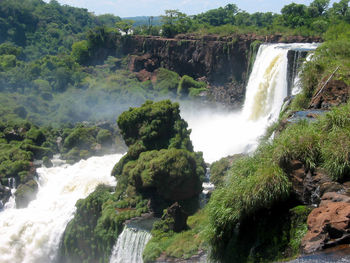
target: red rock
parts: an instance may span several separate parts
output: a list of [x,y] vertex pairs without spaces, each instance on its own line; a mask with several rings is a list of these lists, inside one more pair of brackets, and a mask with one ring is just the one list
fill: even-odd
[[321,199],[321,203],[320,203],[319,207],[323,207],[332,202],[339,202],[350,203],[350,197],[345,195],[334,192],[328,192],[324,194]]
[[302,241],[302,248],[305,253],[311,253],[315,251],[320,250],[324,248],[336,245],[345,241],[350,235],[350,203],[340,202],[329,202],[321,207],[314,209],[310,214],[307,221],[308,227],[308,231],[306,235]]

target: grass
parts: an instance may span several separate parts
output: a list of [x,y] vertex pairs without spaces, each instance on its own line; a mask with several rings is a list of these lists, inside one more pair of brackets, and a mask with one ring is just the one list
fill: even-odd
[[[303,162],[306,167],[311,170],[317,167],[323,167],[335,181],[343,181],[349,179],[350,169],[350,103],[339,107],[336,107],[313,122],[301,121],[288,126],[272,141],[263,141],[257,151],[251,156],[242,158],[235,162],[227,174],[222,187],[215,190],[208,205],[209,223],[206,232],[206,238],[211,246],[212,256],[216,259],[223,260],[236,251],[234,248],[241,237],[239,233],[243,231],[244,225],[256,218],[263,216],[260,220],[268,220],[272,218],[268,213],[261,215],[262,211],[268,211],[288,200],[290,191],[290,183],[286,173],[290,161],[297,160]],[[283,250],[289,247],[287,255],[293,255],[298,253],[301,239],[307,230],[306,223],[299,220],[297,215],[288,223],[295,224],[290,231],[282,225],[283,231],[287,231],[285,237],[281,236],[284,243],[279,248]],[[257,227],[255,237],[252,233],[251,239],[262,238],[268,243],[268,234]],[[263,251],[251,256],[253,261],[266,256]],[[276,250],[278,257],[274,260],[283,258],[283,252]],[[274,245],[270,242],[270,246],[266,245],[265,250],[269,251]],[[270,223],[261,223],[262,228],[267,227]],[[244,242],[249,246],[251,241],[247,238]],[[303,212],[300,218],[307,218]],[[294,214],[301,214],[298,209]]]
[[152,231],[153,238],[147,243],[146,247],[143,253],[143,259],[145,263],[154,261],[157,258],[163,253],[168,257],[187,259],[195,255],[201,250],[207,248],[207,244],[205,242],[204,233],[205,235],[204,229],[207,223],[208,217],[208,210],[201,210],[192,216],[188,217],[187,223],[190,229],[179,233],[176,233],[171,231],[166,233],[158,231]]

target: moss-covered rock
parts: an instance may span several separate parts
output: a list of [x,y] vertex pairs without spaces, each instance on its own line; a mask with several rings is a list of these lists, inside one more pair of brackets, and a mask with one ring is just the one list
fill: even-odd
[[145,147],[145,150],[155,150],[171,148],[185,149],[193,151],[193,147],[189,137],[190,132],[187,129],[187,124],[180,116],[179,104],[175,103],[174,104],[169,100],[159,102],[155,103],[148,101],[139,108],[132,108],[120,115],[117,121],[119,128],[127,146],[133,145],[137,143]]
[[162,214],[162,210],[176,201],[186,201],[185,207],[193,207],[193,201],[201,191],[201,185],[205,172],[205,165],[201,153],[193,153],[193,147],[189,137],[190,131],[187,130],[187,123],[181,118],[178,104],[166,100],[155,103],[149,101],[138,108],[132,108],[120,115],[117,121],[124,139],[129,148],[128,152],[116,165],[111,173],[116,176],[118,183],[116,192],[119,197],[135,205],[134,197],[141,195],[144,198],[151,198],[151,207],[155,210],[157,214]]
[[109,262],[111,251],[119,234],[123,228],[123,222],[133,217],[139,216],[146,211],[145,204],[133,210],[125,210],[120,212],[116,209],[118,205],[112,192],[113,188],[103,185],[99,185],[94,192],[90,194],[87,198],[79,200],[76,204],[77,210],[74,217],[67,226],[63,235],[60,250],[60,258],[59,262],[66,263],[84,262],[89,263],[102,262],[100,263]]

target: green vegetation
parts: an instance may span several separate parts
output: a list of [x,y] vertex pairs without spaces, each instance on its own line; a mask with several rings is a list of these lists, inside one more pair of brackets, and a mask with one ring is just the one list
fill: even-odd
[[193,148],[190,140],[186,122],[180,117],[179,106],[177,103],[172,104],[169,100],[155,103],[149,101],[138,108],[132,108],[120,115],[117,122],[125,142],[129,148],[128,152],[119,162],[114,168],[112,173],[116,176],[118,182],[116,194],[121,197],[131,205],[135,206],[141,195],[148,198],[153,195],[161,205],[155,208],[158,213],[175,201],[187,202],[191,205],[191,199],[199,194],[201,190],[201,182],[205,172],[205,165],[201,153],[193,153]]
[[176,10],[166,10],[165,14],[162,18],[162,35],[168,37],[172,37],[177,34],[184,33],[211,34],[230,35],[244,33],[257,33],[261,35],[270,35],[276,33],[287,35],[301,35],[305,36],[316,35],[322,35],[329,27],[342,21],[348,23],[350,20],[350,10],[348,4],[349,0],[342,0],[337,3],[333,3],[332,7],[329,6],[330,0],[315,0],[308,5],[292,3],[285,6],[281,9],[281,14],[276,14],[269,12],[266,13],[258,12],[251,14],[239,9],[234,3],[193,16],[189,16]]
[[[237,255],[236,261],[241,262],[248,262],[248,256],[252,260],[274,261],[297,254],[301,239],[306,230],[305,221],[299,221],[307,216],[307,212],[303,213],[303,217],[292,216],[292,224],[299,225],[290,229],[288,225],[278,226],[288,230],[278,230],[273,233],[269,220],[274,220],[273,211],[280,211],[278,207],[291,208],[293,201],[289,195],[290,189],[290,183],[285,172],[291,160],[300,160],[309,170],[318,167],[323,167],[334,180],[342,182],[349,179],[350,164],[348,159],[350,146],[349,135],[350,124],[349,120],[350,108],[350,103],[342,106],[333,109],[319,118],[318,121],[309,123],[304,121],[289,125],[271,142],[264,142],[252,157],[245,157],[235,162],[226,177],[223,186],[214,192],[208,206],[209,215],[208,238],[214,257],[224,261],[232,260],[233,255]],[[259,240],[264,239],[260,249],[256,249],[256,253],[250,254],[249,249],[254,245],[251,240]],[[289,234],[277,242],[271,243],[271,240],[278,240],[278,233],[289,230]],[[259,223],[255,232],[250,227],[257,223],[252,218],[259,218]],[[254,233],[248,238],[242,239],[247,232]],[[278,213],[277,218],[290,218],[287,214],[283,216]],[[270,234],[263,231],[260,229],[269,229]],[[303,212],[295,209],[295,213]]]
[[[149,100],[139,108],[131,108],[119,116],[117,122],[124,140],[129,148],[128,152],[115,166],[112,173],[117,178],[118,182],[115,192],[110,194],[110,189],[101,186],[87,198],[77,202],[77,212],[74,218],[68,225],[65,231],[61,252],[64,262],[97,262],[108,262],[111,249],[119,233],[122,229],[122,223],[126,220],[140,215],[151,210],[157,215],[161,215],[163,209],[176,202],[180,203],[188,213],[194,213],[198,207],[198,196],[202,189],[201,183],[205,173],[205,166],[202,154],[193,152],[192,144],[189,138],[190,133],[187,129],[187,124],[180,116],[179,105],[166,100],[154,103]],[[83,131],[78,127],[65,138],[63,147],[73,147],[77,144],[88,148],[92,140],[90,130]],[[98,138],[109,138],[108,134],[104,130],[97,132]],[[163,224],[168,220],[160,220],[159,224]]]
[[304,64],[303,70],[301,76],[301,80],[303,88],[302,92],[295,97],[289,110],[291,110],[286,112],[282,118],[285,118],[292,111],[300,110],[308,107],[309,104],[312,97],[322,85],[337,68],[338,66],[339,68],[335,73],[332,79],[335,80],[339,80],[345,82],[348,86],[350,83],[350,77],[349,73],[350,67],[350,54],[349,52],[350,48],[349,44],[350,36],[350,25],[344,22],[331,26],[325,34],[326,41],[316,50],[313,56],[313,59]]
[[206,248],[207,244],[205,244],[204,232],[203,231],[207,223],[208,214],[206,210],[201,210],[192,216],[188,217],[187,223],[189,228],[190,229],[179,233],[169,230],[166,233],[161,227],[157,226],[163,222],[155,223],[153,228],[152,233],[153,238],[148,242],[145,249],[143,253],[143,259],[145,263],[153,261],[159,257],[161,253],[165,253],[166,256],[176,258],[187,259],[195,255],[201,250]]
[[73,220],[70,221],[65,230],[62,247],[60,252],[61,256],[60,262],[109,262],[111,251],[117,237],[123,229],[122,223],[128,219],[139,216],[146,211],[145,208],[141,208],[120,212],[116,212],[116,201],[115,197],[111,192],[114,190],[110,187],[99,185],[94,192],[84,199],[79,200],[76,205],[77,209]]
[[74,41],[83,39],[83,33],[94,27],[104,25],[112,25],[121,19],[112,15],[106,16],[95,16],[86,10],[88,9],[76,8],[65,5],[61,5],[55,0],[51,1],[48,4],[41,0],[5,0],[0,2],[0,43],[7,42],[11,42],[23,48],[23,52],[22,56],[29,60],[36,59],[44,55],[54,55],[69,51]]
[[243,157],[245,155],[239,154],[235,155],[222,158],[220,160],[213,162],[210,166],[210,181],[217,187],[219,187],[224,184],[224,180],[226,175],[233,163]]

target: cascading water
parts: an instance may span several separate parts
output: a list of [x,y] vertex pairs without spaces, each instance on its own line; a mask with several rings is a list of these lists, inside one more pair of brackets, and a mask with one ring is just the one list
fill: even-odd
[[124,262],[133,263],[138,263],[142,262],[142,254],[145,247],[151,236],[150,232],[145,230],[137,227],[133,227],[125,226],[124,230],[120,235],[112,251],[112,255],[110,259],[110,263],[126,263]]
[[[37,170],[39,189],[36,199],[31,202],[27,208],[21,209],[15,209],[13,198],[5,205],[5,209],[0,212],[0,263],[45,263],[54,262],[58,249],[61,237],[68,222],[72,219],[75,209],[75,204],[78,199],[84,198],[95,189],[98,184],[116,185],[115,179],[110,175],[113,165],[120,159],[121,155],[110,155],[102,157],[94,157],[71,166],[67,165],[50,168],[41,168]],[[287,94],[287,56],[288,50],[302,48],[313,49],[317,47],[312,44],[275,44],[271,45],[262,45],[259,49],[246,91],[246,98],[243,109],[239,112],[215,111],[208,109],[202,110],[196,107],[191,112],[187,110],[181,114],[187,120],[192,131],[191,137],[196,151],[202,151],[206,161],[211,162],[228,155],[252,151],[257,146],[257,139],[264,131],[267,125],[277,118],[284,98]],[[111,263],[120,262],[141,262],[142,252],[151,234],[144,230],[127,226],[119,237],[111,257]]]
[[[300,82],[301,80],[301,75],[300,77],[301,71],[298,71],[294,79],[292,88],[291,93],[291,95],[296,95],[301,92],[302,87]],[[305,59],[305,61],[310,61],[312,59],[313,53],[308,53],[308,54]]]
[[115,178],[110,175],[112,169],[115,163],[121,158],[120,154],[97,157],[92,157],[87,160],[83,160],[73,165],[66,165],[50,168],[37,168],[39,189],[36,199],[29,203],[28,207],[23,209],[16,209],[13,207],[6,207],[0,214],[0,263],[45,263],[54,262],[56,256],[58,251],[60,240],[67,223],[72,219],[75,209],[75,204],[78,199],[84,198],[94,190],[98,184],[115,185],[116,183]]
[[287,70],[289,50],[315,50],[318,44],[269,44],[260,46],[248,83],[246,90],[245,102],[242,110],[238,112],[221,111],[216,109],[201,109],[197,107],[194,109],[183,109],[182,115],[192,129],[191,138],[196,151],[202,151],[207,162],[212,162],[228,155],[250,152],[256,148],[258,139],[264,132],[267,126],[277,119],[284,99],[288,94]]

